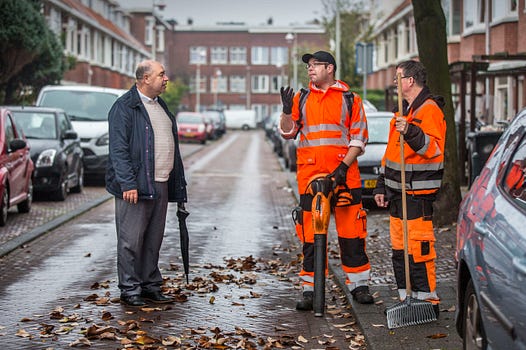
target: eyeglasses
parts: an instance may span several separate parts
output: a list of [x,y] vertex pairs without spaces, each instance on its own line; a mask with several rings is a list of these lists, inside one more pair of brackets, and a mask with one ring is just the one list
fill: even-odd
[[326,62],[312,62],[314,63],[310,63],[305,65],[305,69],[314,68],[315,66],[319,66],[324,65],[326,69],[327,67],[330,63]]
[[[411,78],[413,77],[411,76],[401,76],[400,79]],[[396,75],[393,79],[393,83],[397,84],[395,83],[397,83],[397,78]]]

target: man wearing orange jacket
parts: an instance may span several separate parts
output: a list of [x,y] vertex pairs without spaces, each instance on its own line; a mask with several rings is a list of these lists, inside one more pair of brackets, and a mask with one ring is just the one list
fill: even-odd
[[403,112],[395,111],[395,116],[391,122],[388,142],[376,188],[373,193],[378,207],[389,207],[390,215],[390,230],[392,249],[392,261],[400,299],[404,300],[407,296],[405,283],[402,208],[401,158],[400,133],[404,135],[404,156],[406,177],[408,245],[412,297],[431,302],[438,316],[439,297],[436,292],[435,249],[435,238],[432,220],[433,216],[433,202],[440,187],[443,175],[446,126],[443,111],[444,102],[441,96],[432,96],[426,84],[426,70],[420,62],[412,60],[399,63],[395,72],[401,74],[401,91],[403,98]]
[[313,193],[309,193],[309,184],[313,178],[322,174],[329,175],[338,186],[349,189],[347,194],[348,202],[343,206],[337,205],[333,208],[343,270],[346,274],[348,287],[357,302],[367,304],[373,303],[373,298],[369,292],[370,264],[365,248],[366,228],[366,214],[361,202],[361,182],[357,161],[357,157],[364,152],[368,138],[367,123],[361,98],[354,93],[351,110],[345,95],[350,89],[344,82],[335,79],[336,63],[332,55],[324,51],[319,51],[313,54],[306,54],[301,58],[306,64],[310,81],[309,88],[300,102],[300,93],[295,94],[290,87],[281,88],[283,111],[280,121],[280,131],[282,136],[287,139],[295,138],[299,133],[299,144],[297,150],[297,177],[301,209],[296,212],[296,231],[303,244],[303,264],[300,276],[302,283],[303,298],[295,305],[298,310],[313,310],[314,268],[314,231],[312,221],[312,207]]

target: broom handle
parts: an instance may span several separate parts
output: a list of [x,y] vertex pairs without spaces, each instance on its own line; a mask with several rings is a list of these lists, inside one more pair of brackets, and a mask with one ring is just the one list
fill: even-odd
[[[401,159],[401,171],[402,193],[402,219],[403,229],[404,251],[404,266],[405,270],[406,292],[407,295],[406,298],[411,296],[411,290],[409,262],[408,245],[407,211],[405,168],[404,143],[404,135],[400,132],[400,143],[401,151],[400,149]],[[401,74],[397,72],[397,82],[398,104],[398,108],[399,116],[403,116],[402,90],[401,85]]]

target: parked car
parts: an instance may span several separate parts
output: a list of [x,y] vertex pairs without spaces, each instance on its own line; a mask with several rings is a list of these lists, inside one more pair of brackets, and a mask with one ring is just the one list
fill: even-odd
[[202,112],[202,113],[210,119],[213,125],[213,130],[212,139],[217,139],[221,137],[222,135],[226,133],[226,120],[225,116],[223,112],[219,110],[209,110]]
[[34,166],[30,156],[29,146],[22,132],[15,123],[11,113],[8,109],[0,107],[0,226],[5,226],[7,220],[9,208],[17,204],[18,213],[26,213],[30,211],[33,197],[32,175]]
[[178,136],[181,141],[196,141],[205,144],[207,139],[207,124],[204,116],[202,113],[192,112],[188,112],[179,112],[176,117],[178,128]]
[[282,139],[282,154],[286,168],[293,172],[297,170],[297,154],[296,152],[300,137],[299,138],[299,134],[295,139]]
[[79,193],[83,191],[83,151],[80,144],[80,140],[67,115],[62,109],[41,107],[9,107],[13,114],[15,121],[22,129],[31,146],[30,152],[35,168],[33,178],[34,194],[49,195],[53,199],[62,201],[66,199],[68,192]]
[[523,295],[526,278],[526,231],[524,227],[526,220],[526,185],[524,181],[526,169],[526,109],[523,109],[513,120],[499,140],[490,156],[461,203],[457,225],[457,245],[456,250],[457,284],[456,328],[463,340],[465,349],[526,349],[526,300]]
[[386,148],[388,139],[390,122],[394,115],[392,112],[384,111],[378,112],[370,112],[366,113],[368,125],[369,140],[366,146],[365,153],[358,157],[358,164],[361,176],[362,190],[362,199],[365,201],[369,201],[373,200],[373,191],[376,185],[381,165],[381,161],[384,155]]
[[237,129],[246,130],[255,129],[257,126],[257,115],[255,110],[224,110],[226,121],[226,127],[232,129]]
[[79,134],[84,155],[84,173],[87,178],[103,179],[105,174],[109,151],[108,116],[108,112],[113,104],[126,90],[93,86],[71,85],[55,85],[43,87],[38,96],[36,106],[60,108],[64,110],[68,115],[76,132]]

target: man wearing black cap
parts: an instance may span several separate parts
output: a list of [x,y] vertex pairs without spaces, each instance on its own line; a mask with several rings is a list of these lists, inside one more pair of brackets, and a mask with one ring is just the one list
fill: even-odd
[[303,244],[303,265],[299,276],[302,282],[303,298],[295,305],[298,310],[313,310],[314,270],[314,233],[311,210],[313,195],[309,190],[309,184],[312,179],[324,174],[329,176],[333,179],[335,186],[347,193],[347,202],[334,204],[334,215],[339,244],[342,267],[347,277],[347,285],[355,301],[365,304],[371,304],[374,300],[369,291],[370,265],[365,249],[366,227],[366,213],[361,204],[361,181],[356,157],[363,154],[368,138],[367,122],[361,99],[357,94],[351,94],[348,85],[341,81],[335,79],[336,63],[334,57],[326,51],[319,51],[312,54],[303,54],[302,59],[306,64],[310,81],[308,90],[294,94],[292,87],[281,88],[283,111],[280,122],[280,132],[284,138],[291,139],[300,136],[297,152],[297,177],[301,211],[296,211],[295,219],[297,234]]

